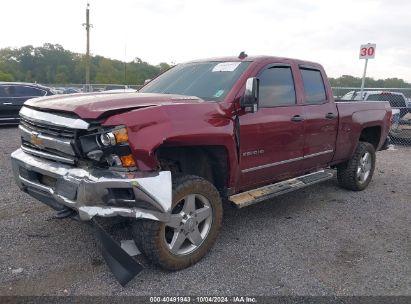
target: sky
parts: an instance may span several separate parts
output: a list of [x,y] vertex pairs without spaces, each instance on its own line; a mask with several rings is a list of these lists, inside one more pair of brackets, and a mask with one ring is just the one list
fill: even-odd
[[[345,75],[362,76],[365,61],[359,59],[360,44],[376,43],[376,57],[368,62],[367,76],[375,78],[402,78],[411,83],[411,1],[407,0],[240,0],[107,0],[90,0],[91,36],[91,53],[115,59],[130,61],[137,57],[152,64],[163,62],[176,63],[202,58],[238,55],[242,50],[251,55],[269,55],[302,59],[322,63],[330,77]],[[86,43],[86,32],[82,25],[85,21],[86,0],[2,0],[0,23],[0,47],[20,47],[26,45],[40,46],[44,43],[54,43],[74,52],[85,53]]]

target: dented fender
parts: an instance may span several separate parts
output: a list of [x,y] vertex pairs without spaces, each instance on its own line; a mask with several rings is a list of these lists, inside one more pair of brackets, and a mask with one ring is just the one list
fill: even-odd
[[202,146],[213,145],[224,146],[228,154],[229,162],[229,184],[233,186],[237,173],[237,168],[231,164],[238,163],[237,150],[237,145],[234,133],[234,115],[220,104],[215,102],[198,102],[194,103],[184,102],[151,107],[142,109],[137,109],[124,113],[114,115],[106,119],[102,124],[107,126],[118,125],[126,125],[129,133],[129,143],[140,170],[145,171],[159,170],[160,165],[155,153],[160,146]]

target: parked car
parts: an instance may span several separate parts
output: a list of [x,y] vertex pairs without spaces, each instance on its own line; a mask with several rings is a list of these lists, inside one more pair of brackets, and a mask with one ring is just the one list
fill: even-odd
[[354,100],[375,101],[388,101],[393,109],[399,109],[401,118],[408,112],[407,107],[406,97],[403,93],[390,91],[384,91],[381,90],[377,91],[363,91],[363,98],[361,98],[361,91],[351,91],[344,95],[340,100]]
[[68,87],[70,88],[66,88],[63,90],[63,94],[72,94],[81,93],[82,91],[81,89],[72,87]]
[[19,116],[18,114],[24,102],[29,99],[42,96],[54,95],[50,88],[36,84],[27,83],[11,82],[0,82],[0,124],[15,124],[19,122]]
[[125,85],[107,85],[106,87],[105,85],[104,91],[117,90],[125,90],[129,89],[129,86]]
[[392,126],[389,133],[390,138],[393,143],[398,144],[410,144],[411,142],[411,112],[405,115],[400,118],[399,110],[397,109],[393,109],[392,111],[393,113]]
[[[322,66],[316,63],[293,59],[259,56],[255,57],[234,57],[196,61],[177,65],[150,82],[136,94],[92,94],[33,99],[27,102],[20,113],[22,137],[21,147],[12,154],[12,166],[16,181],[20,189],[57,210],[60,216],[73,216],[84,221],[115,216],[129,221],[132,234],[140,251],[155,263],[169,270],[183,269],[199,261],[211,248],[217,237],[223,218],[222,202],[229,202],[240,208],[332,178],[334,174],[327,169],[335,167],[340,187],[356,191],[364,190],[371,181],[376,163],[376,152],[385,146],[391,122],[391,108],[389,102],[335,102],[328,79]],[[114,251],[117,242],[112,241],[107,248],[111,255],[104,255],[113,269],[125,261],[127,254],[119,256],[121,249]],[[122,266],[123,273],[130,268]]]
[[101,94],[105,94],[122,93],[132,93],[137,92],[137,90],[130,88],[126,88],[128,89],[119,89],[105,90],[98,93]]
[[63,87],[52,87],[50,88],[54,94],[63,94],[65,90],[65,88]]

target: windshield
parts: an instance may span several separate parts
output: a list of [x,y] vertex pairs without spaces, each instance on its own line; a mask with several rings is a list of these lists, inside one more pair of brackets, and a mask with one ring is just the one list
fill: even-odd
[[141,89],[140,92],[147,93],[180,94],[178,95],[196,96],[205,100],[222,101],[234,84],[245,70],[248,66],[250,62],[199,62],[197,63],[188,63],[178,65],[156,78]]

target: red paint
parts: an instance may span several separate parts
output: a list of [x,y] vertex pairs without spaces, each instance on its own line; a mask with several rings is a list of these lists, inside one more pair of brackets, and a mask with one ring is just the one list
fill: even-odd
[[[351,157],[363,127],[381,126],[381,135],[379,145],[381,147],[388,133],[391,110],[388,103],[380,102],[365,103],[357,102],[335,103],[327,77],[321,65],[311,62],[275,57],[247,57],[243,60],[252,62],[222,102],[207,102],[195,97],[187,101],[185,96],[137,93],[96,95],[92,94],[83,94],[72,96],[55,96],[38,100],[27,101],[26,105],[44,109],[74,113],[85,120],[103,119],[102,125],[126,125],[129,131],[130,145],[141,170],[157,170],[159,165],[155,155],[156,149],[163,145],[173,146],[216,145],[224,146],[228,154],[229,177],[226,185],[238,191],[298,175],[316,168],[322,168],[346,161]],[[292,106],[269,108],[261,108],[255,113],[244,113],[239,104],[247,78],[256,76],[265,66],[277,63],[287,64],[291,66],[295,83],[297,104]],[[304,90],[299,65],[308,65],[321,71],[322,76],[325,81],[326,97],[322,105],[305,105]],[[240,155],[238,158],[234,130],[234,122],[237,116],[240,124]],[[250,168],[286,161],[292,159],[302,159],[249,172],[241,172]],[[289,119],[297,114],[304,118],[304,122],[293,122]],[[242,61],[238,57],[212,59],[222,61]],[[304,157],[328,150],[334,152],[304,159]],[[324,117],[329,113],[333,113],[337,116],[333,120]],[[242,156],[249,151],[259,151],[253,156]]]

